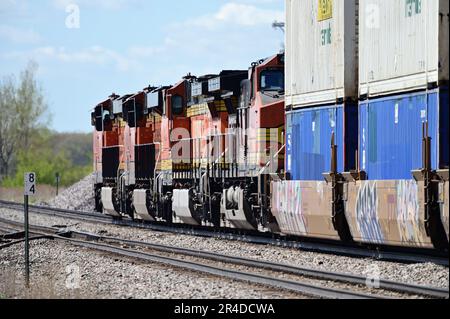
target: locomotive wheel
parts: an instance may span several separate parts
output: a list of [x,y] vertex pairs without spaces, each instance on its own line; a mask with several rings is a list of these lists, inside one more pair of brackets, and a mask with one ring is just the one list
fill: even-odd
[[95,211],[99,213],[102,213],[103,211],[103,207],[101,199],[101,191],[102,185],[95,185],[94,197],[95,199]]

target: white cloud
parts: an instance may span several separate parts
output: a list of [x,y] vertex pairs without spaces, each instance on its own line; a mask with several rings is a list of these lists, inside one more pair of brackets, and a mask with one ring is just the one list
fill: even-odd
[[253,5],[232,2],[224,5],[219,9],[219,11],[213,14],[209,14],[195,19],[188,20],[185,25],[190,25],[211,28],[215,28],[219,26],[226,25],[253,26],[264,24],[269,24],[276,20],[284,20],[284,12],[275,10],[265,9],[259,8]]
[[[241,3],[234,2],[225,4],[210,14],[176,24],[167,23],[163,28],[165,35],[164,40],[158,43],[151,41],[152,45],[146,45],[141,41],[117,48],[112,48],[107,44],[103,46],[77,47],[41,46],[33,50],[10,52],[2,55],[7,59],[34,59],[41,65],[46,66],[50,69],[68,69],[72,70],[83,69],[92,70],[92,77],[101,77],[102,72],[108,70],[131,74],[133,79],[121,85],[133,85],[149,81],[153,83],[165,84],[174,82],[189,71],[196,75],[218,72],[222,69],[246,69],[251,62],[278,52],[283,37],[281,32],[272,29],[271,24],[274,20],[283,20],[283,12],[256,6],[246,4]],[[62,3],[66,0],[52,0]],[[78,0],[80,3],[87,0]]]
[[34,44],[41,42],[41,36],[36,32],[30,29],[22,29],[6,25],[0,25],[0,37],[15,43]]

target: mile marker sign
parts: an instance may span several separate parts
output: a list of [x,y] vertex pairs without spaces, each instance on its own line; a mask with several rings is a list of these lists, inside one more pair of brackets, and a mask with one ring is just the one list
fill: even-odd
[[24,218],[25,240],[25,278],[27,289],[29,286],[30,267],[29,262],[29,217],[28,211],[29,209],[28,204],[29,196],[36,196],[36,175],[34,172],[24,173]]
[[30,173],[25,173],[24,178],[24,195],[31,196],[35,196],[36,194],[36,174],[33,172],[28,172]]

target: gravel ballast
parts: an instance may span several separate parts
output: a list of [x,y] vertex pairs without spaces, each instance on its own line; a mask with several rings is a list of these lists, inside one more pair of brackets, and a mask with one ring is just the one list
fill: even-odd
[[[32,224],[48,226],[59,225],[67,225],[69,230],[75,230],[113,237],[118,237],[128,239],[189,248],[204,251],[210,251],[235,256],[239,256],[272,262],[279,262],[291,265],[331,271],[350,273],[361,275],[378,276],[382,278],[407,283],[440,287],[448,287],[449,268],[429,263],[423,264],[406,264],[340,256],[301,251],[296,249],[262,245],[212,238],[208,238],[177,234],[156,232],[148,230],[130,228],[111,225],[102,225],[79,221],[35,214],[31,213],[30,220]],[[0,217],[22,221],[22,213],[6,209],[1,209]]]
[[23,275],[24,264],[23,255],[23,245],[19,244],[0,251],[0,295],[4,298],[91,298],[108,299],[112,298],[125,299],[152,299],[156,298],[171,299],[195,299],[216,298],[227,299],[244,298],[257,299],[280,298],[306,298],[297,294],[251,284],[199,274],[164,266],[106,254],[74,246],[70,244],[51,240],[31,241],[30,251],[31,271],[30,289],[25,289]]
[[[130,261],[119,260],[96,252],[91,252],[63,243],[48,241],[33,242],[36,256],[35,260],[37,270],[43,273],[36,277],[47,278],[49,269],[56,268],[55,274],[63,275],[68,262],[78,262],[90,284],[77,290],[83,293],[82,297],[109,298],[234,298],[260,298],[290,295],[267,290],[249,289],[247,284],[195,275],[158,265],[145,265]],[[295,266],[367,276],[414,284],[448,288],[449,284],[449,268],[429,263],[423,264],[406,264],[381,261],[365,258],[356,258],[301,251],[297,249],[247,243],[223,239],[199,237],[109,225],[98,224],[31,213],[30,224],[47,226],[62,225],[67,226],[67,230],[86,232],[106,236],[213,252],[271,262],[282,263]],[[93,175],[90,175],[61,193],[57,197],[45,204],[59,208],[89,212],[94,210],[93,187]],[[21,259],[19,245],[0,251],[0,268],[6,271],[13,266],[13,272],[19,271],[17,258]],[[7,209],[0,209],[0,217],[18,221],[23,221],[23,212]],[[180,283],[180,286],[166,285],[167,282]],[[161,282],[147,279],[149,278],[161,278]],[[238,290],[247,287],[244,294]],[[233,284],[240,289],[232,289]],[[108,280],[112,275],[115,281]],[[60,297],[61,291],[56,291]],[[196,285],[197,280],[202,283]],[[47,262],[49,267],[44,267]]]
[[94,174],[90,174],[92,175],[87,176],[80,181],[61,192],[58,196],[47,202],[37,204],[44,205],[59,208],[71,210],[78,210],[88,212],[93,212],[95,208],[94,203],[94,193],[93,189],[94,179]]

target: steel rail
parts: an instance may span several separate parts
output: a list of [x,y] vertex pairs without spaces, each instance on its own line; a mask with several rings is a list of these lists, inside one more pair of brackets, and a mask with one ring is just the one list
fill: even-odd
[[[144,246],[151,249],[164,252],[180,254],[193,257],[197,257],[222,262],[279,272],[324,280],[328,280],[356,285],[367,286],[367,278],[362,276],[320,270],[303,267],[291,266],[286,264],[276,263],[242,257],[232,256],[212,252],[198,251],[190,249],[151,243],[128,240],[95,235],[76,231],[72,234],[79,236],[86,236],[96,240],[109,241],[114,241],[128,245],[139,246]],[[449,298],[449,290],[440,288],[409,284],[382,279],[379,279],[378,288],[381,289],[403,293],[441,298]]]
[[[200,226],[196,227],[181,224],[179,225],[168,225],[156,222],[147,222],[128,218],[118,219],[104,214],[84,212],[43,206],[29,205],[30,212],[52,216],[62,217],[102,224],[107,224],[153,230],[154,231],[168,232],[187,235],[209,237],[253,243],[293,248],[306,251],[362,258],[370,258],[378,260],[382,260],[406,263],[422,263],[429,262],[449,267],[449,258],[448,253],[440,253],[435,251],[422,249],[408,249],[392,247],[366,245],[362,246],[353,244],[347,245],[341,243],[318,240],[307,238],[297,238],[293,239],[281,235],[260,233],[256,234],[243,231],[238,231],[230,229],[212,229]],[[10,208],[16,210],[22,208],[22,204],[18,203],[0,200],[0,207]]]
[[[4,234],[0,234],[0,239],[7,240],[12,240],[8,242],[0,242],[0,250],[25,242],[25,231],[17,231],[17,229],[6,227],[0,225],[0,229]],[[35,236],[32,236],[28,239],[31,241],[43,239],[50,239],[53,237],[47,235],[37,234],[31,231],[30,234],[35,234]],[[17,222],[12,223],[12,221],[8,221],[4,219],[0,218],[0,223],[12,224],[16,225],[19,224],[20,226],[24,225],[21,223],[15,223]]]
[[[225,263],[262,269],[295,275],[323,280],[328,280],[355,285],[367,286],[366,277],[350,274],[339,273],[301,267],[292,266],[284,264],[269,262],[241,257],[226,255],[212,252],[202,251],[197,251],[192,249],[145,242],[98,235],[79,231],[70,231],[64,236],[67,237],[69,233],[71,238],[82,238],[86,240],[91,240],[109,242],[114,242],[118,244],[125,244],[130,246],[143,247],[162,252],[178,254],[221,262]],[[425,286],[404,283],[387,280],[380,278],[377,284],[379,289],[414,295],[419,295],[437,298],[449,298],[449,290],[437,287]],[[55,227],[38,226],[40,231],[56,233]],[[6,223],[21,227],[21,223],[0,218],[0,223]]]
[[[85,240],[76,239],[69,236],[71,232],[62,233],[58,230],[52,229],[48,229],[46,233],[42,233],[41,236],[50,237],[54,239],[64,241],[77,246],[125,257],[132,258],[149,262],[167,265],[209,275],[236,280],[253,284],[261,285],[294,292],[304,295],[321,298],[338,299],[379,299],[388,297],[349,291],[335,288],[331,288],[271,277],[242,271],[226,269],[196,262],[169,257],[123,248],[116,246]],[[1,222],[7,223],[7,220],[1,218]],[[21,224],[11,220],[11,224]],[[30,229],[35,229],[34,225],[30,225]],[[41,231],[43,226],[36,227]]]
[[383,297],[333,288],[324,287],[292,281],[275,278],[267,276],[240,271],[226,269],[189,261],[141,252],[99,243],[89,242],[69,238],[60,236],[54,236],[57,238],[68,241],[76,245],[101,251],[155,263],[163,264],[196,272],[198,272],[220,277],[273,287],[315,297],[337,299],[378,299]]
[[[17,239],[19,240],[14,240],[10,242],[2,243],[0,243],[0,250],[2,250],[9,247],[25,242],[25,239]],[[47,235],[39,235],[37,236],[33,236],[29,237],[29,241],[33,241],[45,239],[53,239],[53,236]]]

